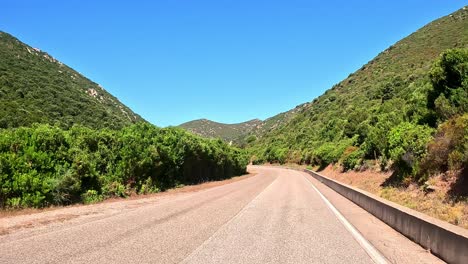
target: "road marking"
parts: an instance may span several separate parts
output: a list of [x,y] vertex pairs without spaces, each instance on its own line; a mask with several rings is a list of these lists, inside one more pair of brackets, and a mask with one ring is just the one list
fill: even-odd
[[[80,222],[75,224],[71,223],[71,226],[61,226],[56,229],[43,231],[44,232],[18,238],[14,240],[16,242],[45,236],[82,227],[87,225],[96,224],[110,219],[111,218],[117,217],[122,215],[123,210],[127,210],[124,212],[131,212],[145,208],[149,208],[146,206],[152,206],[156,204],[158,206],[165,205],[171,203],[177,202],[181,200],[187,200],[192,197],[225,186],[227,184],[223,184],[198,191],[185,193],[180,193],[180,196],[175,198],[164,201],[159,201],[165,196],[160,196],[141,198],[143,206],[129,209],[122,209],[119,211],[108,215],[98,216],[95,218],[88,219],[83,222]],[[85,205],[89,208],[93,207],[99,207],[105,203],[99,203],[92,205]],[[130,203],[136,200],[122,200],[121,203]],[[6,241],[4,242],[0,242],[0,245],[6,244],[11,242]],[[247,180],[251,178],[250,177],[242,180]],[[65,209],[66,207],[61,208],[57,210]],[[82,215],[80,213],[79,217],[86,215]]]
[[310,180],[306,179],[312,187],[319,195],[325,203],[338,219],[345,227],[351,234],[354,238],[366,252],[370,257],[374,263],[381,264],[387,264],[388,262],[384,256],[368,241],[360,234],[357,230],[331,203],[315,186]]
[[207,239],[193,251],[180,262],[181,263],[189,263],[190,260],[198,253],[202,250],[204,246],[208,244],[211,240],[213,240],[216,235],[221,232],[222,228],[223,229],[234,221],[242,216],[248,209],[252,208],[252,204],[257,200],[258,200],[261,195],[275,183],[278,178],[279,177],[275,177],[275,179],[260,192],[249,202],[235,215],[229,220],[221,226]]

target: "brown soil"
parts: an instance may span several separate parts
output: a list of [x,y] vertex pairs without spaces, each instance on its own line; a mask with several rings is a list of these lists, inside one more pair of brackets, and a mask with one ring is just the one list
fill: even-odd
[[110,210],[122,210],[135,208],[139,207],[148,202],[154,201],[155,199],[166,198],[175,194],[195,192],[231,183],[249,178],[257,174],[251,173],[246,175],[235,177],[225,180],[208,182],[196,185],[185,186],[168,190],[164,192],[144,195],[133,195],[127,198],[111,198],[98,203],[89,205],[77,204],[69,206],[58,206],[39,209],[30,208],[19,210],[6,210],[0,211],[0,236],[8,234],[14,231],[22,229],[48,225],[54,223],[59,223],[71,220],[80,217],[93,217],[102,213],[102,206]]
[[452,184],[456,180],[448,175],[439,175],[431,178],[427,183],[434,188],[431,192],[425,191],[423,187],[416,184],[411,184],[406,187],[402,187],[384,186],[384,182],[391,176],[392,172],[380,172],[369,170],[362,172],[350,171],[342,173],[340,168],[335,168],[331,165],[319,172],[322,174],[333,179],[369,192],[391,201],[442,220],[464,228],[468,229],[468,198],[453,197],[450,193]]
[[[126,198],[120,198],[116,197],[107,199],[98,203],[110,203],[125,200],[132,200],[146,198],[163,196],[178,193],[194,192],[227,184],[248,178],[253,176],[257,173],[251,173],[244,175],[235,177],[225,180],[216,181],[212,181],[194,185],[189,185],[181,187],[174,188],[163,192],[158,193],[146,194],[133,194]],[[0,219],[2,218],[15,216],[22,215],[26,215],[43,212],[52,211],[68,207],[72,207],[87,206],[82,204],[75,204],[68,206],[54,206],[43,208],[31,208],[8,210],[0,210]]]
[[[117,197],[115,198],[110,198],[103,201],[100,203],[105,203],[121,201],[124,199],[127,200],[132,200],[153,197],[157,197],[175,194],[178,193],[183,193],[194,192],[227,184],[246,179],[257,174],[255,173],[251,173],[245,175],[233,177],[229,179],[217,181],[211,181],[199,184],[191,185],[185,185],[181,187],[172,188],[163,192],[148,194],[132,194],[131,196],[124,198]],[[0,216],[1,219],[1,213]]]

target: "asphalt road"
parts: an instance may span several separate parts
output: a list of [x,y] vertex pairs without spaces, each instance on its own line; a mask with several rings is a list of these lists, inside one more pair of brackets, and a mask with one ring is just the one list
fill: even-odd
[[196,192],[179,194],[166,199],[145,203],[132,209],[103,214],[99,217],[65,222],[59,225],[46,226],[36,230],[34,228],[16,233],[0,236],[0,263],[201,263],[373,263],[364,248],[333,212],[313,186],[306,173],[277,168],[253,167],[257,175],[240,181]]

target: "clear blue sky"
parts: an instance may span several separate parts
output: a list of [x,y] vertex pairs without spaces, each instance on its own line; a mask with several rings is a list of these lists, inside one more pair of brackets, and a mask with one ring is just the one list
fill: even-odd
[[302,0],[266,1],[244,0],[213,0],[101,1],[53,0],[41,1],[3,0],[1,6],[0,29],[12,34],[28,44],[45,51],[100,84],[147,120],[159,126],[176,125],[193,119],[206,118],[221,122],[234,123],[256,118],[264,119],[312,100],[359,68],[389,46],[436,18],[446,15],[466,5],[468,1],[416,0],[320,1]]

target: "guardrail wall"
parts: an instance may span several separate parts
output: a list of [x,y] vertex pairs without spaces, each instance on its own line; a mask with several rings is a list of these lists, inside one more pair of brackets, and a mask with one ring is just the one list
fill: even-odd
[[453,263],[468,264],[468,230],[444,222],[407,208],[347,185],[338,182],[313,171],[307,170],[303,170],[318,180],[364,209],[407,237],[414,241],[449,263]]

